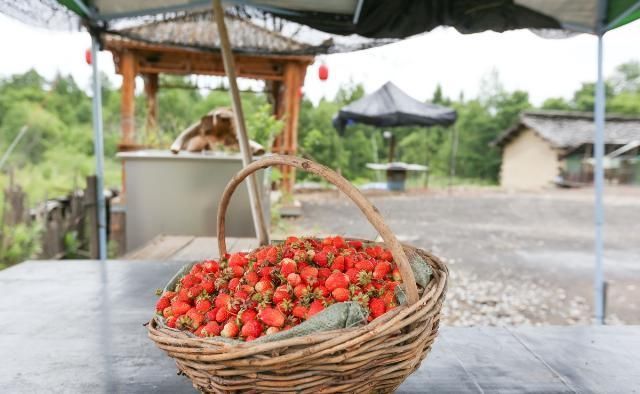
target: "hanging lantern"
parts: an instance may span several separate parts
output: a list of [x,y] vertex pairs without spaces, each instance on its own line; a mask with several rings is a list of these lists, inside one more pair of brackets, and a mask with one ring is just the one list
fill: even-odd
[[92,54],[91,49],[87,48],[85,51],[85,60],[88,65],[91,65],[92,63]]
[[318,69],[318,76],[321,81],[325,81],[328,79],[329,73],[329,69],[327,65],[323,63],[323,64],[320,65]]

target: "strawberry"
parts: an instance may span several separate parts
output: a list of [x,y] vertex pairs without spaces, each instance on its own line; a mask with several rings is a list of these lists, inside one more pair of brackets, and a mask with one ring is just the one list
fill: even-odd
[[184,288],[189,288],[196,284],[197,283],[196,280],[195,276],[191,274],[187,274],[181,279],[181,283]]
[[235,253],[230,256],[229,261],[229,267],[236,267],[234,266],[242,267],[246,266],[248,264],[248,260],[246,257],[239,253]]
[[298,285],[294,287],[293,291],[296,298],[300,299],[304,297],[310,293],[308,292],[310,292],[308,287],[302,284],[298,284]]
[[384,249],[382,253],[380,255],[380,259],[389,262],[393,261],[393,256],[390,250]]
[[292,302],[289,300],[286,299],[277,304],[277,309],[283,313],[283,314],[287,314],[292,308]]
[[192,326],[192,322],[191,318],[185,315],[182,315],[177,319],[176,324],[176,328],[182,330],[190,330]]
[[193,329],[197,328],[203,323],[205,318],[203,314],[198,312],[196,309],[190,309],[186,314],[186,316],[190,318],[192,322],[191,326]]
[[288,289],[286,285],[282,285],[277,288],[274,293],[272,299],[274,303],[279,303],[284,300],[287,299],[287,300],[291,298],[291,296]]
[[172,306],[167,306],[169,307],[164,308],[162,312],[162,316],[165,318],[167,318],[173,316],[173,310]]
[[337,236],[332,239],[332,243],[335,248],[340,249],[347,247],[347,244],[343,237]]
[[331,275],[332,271],[328,268],[325,267],[323,268],[318,269],[318,281],[323,282]]
[[281,312],[273,308],[268,307],[259,312],[258,317],[263,322],[267,325],[273,327],[282,327],[284,323],[285,317]]
[[195,298],[199,296],[203,291],[203,289],[202,285],[198,284],[196,284],[190,288],[188,292],[188,296],[191,298]]
[[248,285],[253,286],[258,282],[260,278],[257,272],[253,271],[248,271],[244,276],[245,283]]
[[156,306],[156,311],[158,312],[162,312],[163,310],[171,305],[171,303],[170,299],[165,296],[163,296],[157,301]]
[[239,317],[241,322],[244,324],[251,320],[255,319],[257,315],[257,311],[255,309],[251,308],[252,309],[247,309],[240,312],[238,316]]
[[222,308],[219,308],[216,314],[215,319],[217,322],[221,323],[225,321],[229,318],[229,311],[224,307],[220,307]]
[[226,308],[229,304],[231,300],[231,295],[222,293],[217,296],[214,302],[215,307],[222,308]]
[[332,293],[331,293],[334,299],[338,302],[343,302],[349,300],[350,295],[349,291],[345,288],[337,288],[335,289],[334,289]]
[[203,270],[208,273],[215,273],[219,271],[219,264],[217,261],[213,260],[208,260],[203,263]]
[[394,281],[399,282],[400,282],[402,278],[400,272],[398,268],[394,268],[392,272],[392,277]]
[[283,276],[286,277],[290,274],[293,273],[297,272],[297,265],[295,260],[288,258],[284,258],[280,263],[280,271]]
[[315,254],[313,258],[313,262],[317,264],[318,266],[323,267],[327,266],[328,262],[328,255],[326,252],[322,251]]
[[316,298],[323,298],[327,297],[330,293],[328,289],[323,285],[319,285],[315,287],[313,291],[315,299]]
[[348,241],[348,243],[351,247],[357,250],[361,250],[363,246],[363,243],[360,241],[355,240],[352,240]]
[[176,316],[170,316],[166,321],[166,323],[167,327],[172,328],[176,328],[176,325],[178,317]]
[[249,337],[258,338],[262,332],[263,328],[261,324],[257,320],[253,319],[246,322],[242,327],[240,331],[240,336],[247,338]]
[[385,261],[380,261],[375,265],[373,274],[373,278],[377,280],[383,280],[386,276],[391,270],[391,265],[389,262]]
[[177,299],[180,301],[186,302],[190,302],[191,298],[189,295],[189,288],[183,288],[178,292]]
[[221,330],[219,324],[213,321],[209,321],[206,325],[202,326],[200,333],[202,337],[214,337],[219,335]]
[[313,285],[318,279],[318,274],[319,272],[317,268],[310,266],[308,266],[302,269],[301,268],[300,275],[301,279],[306,283],[310,285]]
[[358,269],[354,268],[351,268],[346,271],[346,275],[349,277],[350,283],[359,283],[359,275],[360,271]]
[[299,275],[296,273],[291,273],[286,277],[287,279],[287,281],[290,285],[295,287],[295,286],[299,285],[302,281],[300,275]]
[[216,321],[216,315],[218,311],[221,308],[214,307],[214,308],[205,313],[205,319],[208,321]]
[[274,334],[280,331],[280,329],[276,327],[269,327],[265,332],[266,335],[269,335]]
[[244,270],[242,266],[230,266],[229,268],[233,277],[236,278],[241,278],[244,274]]
[[340,255],[339,255],[334,258],[334,259],[331,265],[331,270],[334,271],[338,270],[336,271],[344,272],[345,270],[345,260],[344,256]]
[[213,281],[209,280],[203,280],[201,283],[201,285],[204,291],[205,291],[209,294],[213,294],[213,293],[215,289],[215,285]]
[[385,304],[383,300],[379,298],[372,298],[369,303],[369,309],[373,318],[376,318],[380,316],[386,312],[386,308]]
[[375,266],[373,262],[369,260],[363,260],[355,263],[354,267],[359,270],[362,271],[372,272]]
[[205,313],[210,310],[212,305],[210,301],[207,299],[202,299],[196,302],[196,310],[201,313]]
[[191,305],[185,302],[181,301],[177,301],[173,303],[172,308],[173,312],[173,316],[179,316],[183,315],[188,312],[191,308]]
[[239,329],[238,328],[237,324],[233,321],[228,321],[224,326],[221,332],[220,333],[223,337],[232,338],[236,337],[238,334]]
[[335,272],[328,277],[325,283],[325,287],[330,291],[332,291],[337,288],[347,288],[350,281],[349,276],[343,273]]
[[254,287],[257,292],[262,293],[273,289],[273,285],[270,280],[263,279],[259,281],[258,281]]
[[308,310],[305,306],[298,304],[294,306],[292,311],[292,315],[301,319],[306,319],[307,314]]
[[362,270],[358,272],[358,279],[357,283],[363,286],[370,284],[373,277],[372,273],[365,271]]
[[316,314],[320,312],[325,308],[322,302],[318,300],[314,300],[310,305],[307,313],[307,317],[309,318]]

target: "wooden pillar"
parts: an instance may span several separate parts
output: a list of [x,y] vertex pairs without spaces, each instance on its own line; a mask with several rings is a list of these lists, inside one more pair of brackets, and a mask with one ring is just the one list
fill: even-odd
[[157,111],[158,105],[156,97],[157,97],[158,85],[158,73],[153,73],[151,74],[145,74],[144,76],[146,101],[147,105],[146,128],[146,133],[155,132],[157,129]]
[[[284,118],[285,124],[283,136],[283,153],[290,155],[296,155],[298,142],[297,140],[298,132],[297,130],[301,96],[300,94],[304,81],[304,77],[307,65],[297,62],[290,62],[285,65],[284,72],[284,90],[283,94]],[[282,191],[288,193],[292,193],[295,180],[295,169],[291,167],[283,167]]]
[[120,72],[122,76],[121,99],[121,139],[119,145],[119,151],[135,150],[135,78],[136,74],[135,57],[133,53],[128,51],[123,51],[120,56]]

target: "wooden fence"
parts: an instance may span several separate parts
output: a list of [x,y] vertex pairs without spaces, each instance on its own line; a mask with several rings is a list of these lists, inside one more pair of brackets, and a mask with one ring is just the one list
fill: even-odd
[[[59,259],[67,257],[98,258],[98,232],[96,176],[88,176],[86,180],[86,188],[74,191],[67,195],[58,198],[48,199],[31,209],[27,207],[26,195],[20,186],[16,184],[11,180],[8,187],[4,190],[4,213],[1,218],[0,229],[7,231],[19,224],[39,225],[41,229],[40,238],[41,248],[37,258],[48,259]],[[117,196],[117,192],[109,191],[105,193],[108,221],[110,216],[111,200]]]

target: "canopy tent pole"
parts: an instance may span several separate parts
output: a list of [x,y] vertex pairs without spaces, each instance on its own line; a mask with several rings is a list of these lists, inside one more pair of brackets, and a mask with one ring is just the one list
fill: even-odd
[[603,163],[604,149],[605,107],[606,102],[605,89],[603,77],[603,32],[599,31],[597,38],[598,39],[597,50],[597,79],[595,93],[595,112],[594,116],[595,126],[594,152],[595,160],[594,182],[595,194],[595,263],[594,286],[595,324],[604,324],[604,302],[603,259],[603,235],[604,213],[603,201],[604,173]]
[[[229,81],[229,91],[231,96],[237,134],[244,168],[252,163],[252,157],[242,106],[239,89],[237,84],[235,64],[227,31],[224,19],[224,11],[220,0],[213,0],[213,12],[220,40],[220,46],[225,72]],[[269,237],[263,213],[258,182],[255,174],[251,174],[249,178],[248,191],[255,231],[261,246],[269,243]]]
[[104,194],[104,158],[103,135],[102,103],[101,100],[101,86],[98,63],[98,53],[99,45],[97,36],[91,33],[92,43],[91,47],[92,63],[92,74],[93,96],[92,100],[93,108],[94,148],[96,160],[96,193],[97,203],[99,250],[98,256],[100,260],[104,261],[107,257],[106,217],[106,210]]
[[449,186],[448,188],[449,194],[452,190],[453,182],[456,174],[456,158],[458,146],[458,132],[457,127],[454,123],[453,128],[452,137],[452,142],[450,156]]

